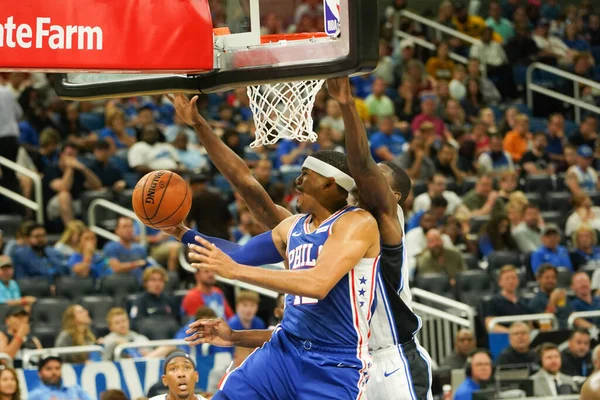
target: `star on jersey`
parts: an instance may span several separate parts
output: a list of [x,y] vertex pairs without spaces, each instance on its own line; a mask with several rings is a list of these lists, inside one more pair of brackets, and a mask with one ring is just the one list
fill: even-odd
[[364,296],[366,292],[364,289],[360,289],[359,291],[359,295],[362,296]]
[[362,308],[363,307],[365,302],[364,301],[360,301],[359,304],[360,307]]
[[360,284],[362,285],[367,283],[367,280],[364,276],[360,278]]

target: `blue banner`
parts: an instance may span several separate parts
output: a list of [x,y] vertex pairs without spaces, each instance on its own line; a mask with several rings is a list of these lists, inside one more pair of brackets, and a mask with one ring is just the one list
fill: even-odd
[[[125,359],[118,362],[107,361],[73,365],[69,364],[62,364],[62,377],[64,386],[79,385],[92,397],[99,398],[100,393],[108,389],[119,389],[124,391],[130,399],[145,397],[149,389],[161,379],[163,359]],[[219,353],[215,355],[200,355],[196,357],[196,363],[199,376],[199,381],[196,387],[198,392],[206,390],[208,385],[209,376],[218,380],[231,360],[230,353]],[[22,398],[27,399],[29,393],[37,387],[40,383],[37,369],[18,370]]]

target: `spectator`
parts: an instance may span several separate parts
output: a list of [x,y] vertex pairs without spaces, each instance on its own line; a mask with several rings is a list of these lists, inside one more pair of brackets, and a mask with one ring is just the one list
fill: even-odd
[[186,171],[192,171],[197,172],[202,171],[206,171],[210,169],[206,156],[196,148],[188,144],[188,136],[182,131],[176,135],[175,139],[172,143],[182,167]]
[[256,315],[260,301],[260,297],[257,292],[245,291],[240,291],[236,297],[236,314],[231,318],[227,322],[231,329],[236,330],[261,329],[266,329],[266,326],[263,320]]
[[569,144],[564,147],[562,156],[563,160],[559,161],[556,165],[556,173],[566,173],[569,169],[577,164],[577,149]]
[[67,224],[65,229],[57,243],[55,244],[54,248],[60,252],[64,257],[69,257],[77,251],[75,250],[79,245],[81,234],[88,229],[84,222],[77,220],[73,220]]
[[176,317],[178,310],[174,310],[172,306],[172,299],[164,291],[165,284],[168,280],[168,274],[162,267],[152,266],[145,269],[143,275],[143,283],[145,290],[142,294],[137,297],[130,311],[130,317],[134,326],[137,321],[147,317],[162,316],[169,316]]
[[425,180],[430,178],[435,172],[435,165],[433,161],[426,152],[425,147],[425,140],[421,137],[413,137],[406,152],[394,158],[393,162],[402,168],[405,169],[410,178],[414,180]]
[[[23,116],[23,111],[8,88],[0,86],[0,156],[15,162],[20,145],[18,141],[19,132],[18,120]],[[3,187],[18,191],[18,181],[13,169],[8,168],[3,165],[0,168],[0,182]]]
[[97,136],[96,133],[92,133],[88,128],[82,125],[79,112],[79,103],[74,102],[67,105],[64,111],[60,116],[60,129],[63,139],[70,142],[73,142],[76,146],[84,151],[90,151],[97,140]]
[[489,27],[499,34],[502,38],[503,43],[507,43],[513,38],[514,34],[514,29],[512,23],[507,19],[502,17],[502,8],[499,1],[491,1],[488,10],[489,16],[486,22],[487,26]]
[[498,127],[496,123],[496,119],[494,111],[488,107],[481,110],[479,117],[481,121],[485,124],[488,135],[498,134]]
[[97,238],[95,233],[88,229],[81,234],[79,244],[75,253],[71,255],[68,261],[69,268],[71,269],[71,274],[83,278],[90,277],[94,279],[98,279],[113,273],[113,269],[118,267],[119,262],[116,258],[108,259],[101,253],[97,250]]
[[529,147],[529,117],[525,114],[520,114],[515,117],[514,129],[506,134],[503,144],[504,150],[507,151],[515,162],[519,162]]
[[473,333],[470,329],[463,328],[457,332],[454,343],[454,352],[447,356],[440,365],[440,368],[457,369],[464,368],[466,362],[469,356],[475,349],[475,338]]
[[531,339],[530,334],[530,328],[525,322],[515,322],[510,325],[509,331],[509,347],[505,348],[499,355],[497,359],[497,365],[516,365],[523,364],[528,366],[532,370],[538,362],[538,357],[534,350],[530,350],[530,343]]
[[490,380],[492,376],[493,366],[491,357],[488,351],[483,349],[479,349],[474,351],[467,361],[468,366],[467,368],[470,372],[463,383],[457,388],[454,394],[454,400],[472,400],[472,394],[481,388],[481,384]]
[[549,35],[549,29],[550,25],[548,20],[544,19],[540,19],[532,37],[538,47],[541,51],[539,55],[542,58],[551,61],[558,61],[559,64],[564,65],[571,64],[573,53],[561,39]]
[[577,393],[578,389],[572,378],[560,372],[561,368],[561,356],[558,347],[552,343],[543,343],[539,350],[539,355],[541,367],[540,371],[530,377],[533,380],[534,396],[539,397],[554,396]]
[[378,78],[374,80],[372,92],[365,100],[369,110],[369,112],[375,122],[378,122],[379,118],[392,116],[395,114],[393,101],[385,94],[386,84],[382,79]]
[[331,131],[332,137],[335,142],[341,142],[344,140],[344,136],[345,128],[339,104],[336,100],[332,99],[328,99],[326,105],[326,116],[320,120],[319,127],[328,127]]
[[594,206],[590,197],[585,193],[578,193],[573,195],[572,199],[574,211],[569,217],[566,222],[565,232],[567,236],[570,236],[581,227],[585,225],[596,230],[600,230],[600,207]]
[[105,123],[106,126],[100,132],[97,138],[106,140],[110,146],[110,151],[111,155],[115,154],[118,150],[121,157],[136,141],[135,133],[131,128],[126,128],[125,115],[121,110],[115,109],[111,109],[106,112]]
[[4,367],[0,372],[0,391],[3,395],[6,400],[21,400],[21,393],[19,381],[18,376],[16,370],[10,367]]
[[294,16],[294,22],[297,26],[302,18],[302,17],[307,16],[312,19],[322,17],[323,15],[323,3],[318,0],[307,0],[299,5],[296,9]]
[[[596,311],[600,310],[600,297],[594,296],[592,295],[591,282],[587,273],[583,271],[578,271],[573,274],[571,280],[571,288],[573,291],[575,296],[573,300],[571,300],[570,305],[574,312],[587,311]],[[587,318],[588,325],[586,327],[583,323],[581,327],[589,329],[591,328],[593,324],[597,326],[600,325],[600,318]]]
[[591,51],[590,45],[580,34],[579,29],[577,24],[572,23],[566,25],[565,30],[565,36],[563,41],[568,48],[575,51],[580,52],[587,52]]
[[592,47],[596,47],[600,46],[600,16],[596,14],[592,14],[589,19],[587,30],[588,31],[584,34]]
[[209,270],[199,269],[194,275],[196,282],[196,286],[188,291],[182,302],[182,309],[185,314],[190,317],[194,315],[198,309],[204,306],[209,306],[219,317],[227,319],[233,318],[234,314],[225,297],[221,289],[216,286],[215,273]]
[[232,223],[232,217],[227,202],[220,193],[209,188],[207,184],[208,178],[205,174],[199,174],[192,177],[190,181],[193,196],[192,207],[188,219],[195,224],[197,230],[207,235],[224,239],[229,239],[229,227]]
[[32,277],[41,276],[50,278],[65,274],[67,271],[66,259],[55,249],[47,245],[47,236],[45,228],[41,225],[36,223],[29,226],[26,233],[27,237],[27,245],[15,250],[13,259],[15,270],[15,278],[18,279],[26,277]]
[[272,164],[270,160],[265,158],[266,159],[260,159],[256,164],[253,170],[253,174],[256,179],[267,192],[271,193],[274,185],[273,178],[272,179],[273,173]]
[[14,270],[11,258],[8,256],[2,255],[0,258],[0,303],[12,306],[21,305],[29,309],[36,300],[36,298],[32,296],[26,296],[22,297],[21,294],[20,289],[16,281],[13,279],[14,275]]
[[466,265],[461,253],[451,248],[445,248],[440,231],[436,229],[431,229],[426,233],[427,244],[427,248],[417,256],[417,274],[422,275],[430,273],[444,273],[448,276],[451,287],[456,285],[456,276],[462,271],[466,270]]
[[74,217],[74,216],[81,213],[81,202],[79,199],[82,192],[86,189],[97,190],[102,188],[102,184],[99,178],[87,167],[77,159],[78,151],[74,144],[66,143],[63,148],[57,165],[47,167],[43,172],[43,178],[42,183],[44,195],[44,202],[46,205],[46,217],[50,220],[56,219],[60,217],[65,227]]
[[198,140],[195,131],[183,122],[179,116],[175,112],[174,119],[174,124],[167,127],[164,132],[165,137],[168,142],[174,142],[177,135],[183,132],[188,138],[188,142],[194,146],[198,146]]
[[30,317],[29,312],[22,306],[16,305],[9,308],[5,318],[6,327],[4,331],[0,331],[0,352],[7,354],[13,359],[13,365],[17,368],[22,368],[22,363],[23,351],[41,349],[42,345],[37,337],[31,335]]
[[101,139],[96,142],[93,147],[93,155],[94,159],[90,168],[93,173],[100,179],[102,187],[117,192],[121,191],[126,188],[126,183],[123,179],[123,174],[120,169],[113,165],[110,159],[110,144],[105,140]]
[[145,174],[151,171],[156,170],[185,171],[185,167],[180,162],[176,149],[170,144],[160,142],[160,133],[155,125],[144,125],[141,131],[141,136],[139,141],[133,145],[128,153],[128,162],[130,167],[141,174]]
[[528,175],[538,175],[542,174],[551,175],[554,173],[554,169],[550,155],[548,154],[546,150],[548,142],[545,132],[537,132],[533,135],[532,148],[524,153],[520,162],[524,171]]
[[[14,261],[15,254],[22,249],[26,248],[28,245],[28,233],[29,227],[35,224],[35,222],[30,220],[26,220],[21,222],[15,234],[15,239],[8,240],[5,244],[3,254],[8,255]],[[4,235],[2,235],[4,242]]]
[[479,252],[482,257],[488,257],[493,251],[518,251],[517,246],[512,236],[510,228],[510,222],[506,216],[499,216],[492,219],[482,227],[479,237]]
[[432,92],[434,88],[433,85],[434,79],[426,74],[425,69],[423,65],[419,60],[414,59],[406,62],[405,67],[406,71],[402,78],[403,80],[408,79],[412,79],[414,83],[414,96],[424,95],[426,93]]
[[458,153],[455,147],[448,142],[444,142],[441,146],[434,160],[435,167],[438,174],[442,174],[445,178],[452,179],[458,184],[462,183],[466,174],[458,168]]
[[[421,252],[427,248],[427,241],[426,234],[432,229],[436,228],[436,215],[431,211],[427,211],[422,215],[420,222],[420,226],[407,232],[405,240],[407,252],[407,258],[409,262],[409,266],[412,275],[417,265],[417,257]],[[443,246],[447,248],[452,248],[452,242],[447,235],[443,234],[442,236]]]
[[[480,40],[486,27],[484,19],[476,15],[470,14],[465,4],[461,2],[457,2],[454,6],[455,15],[453,21],[458,31],[471,37]],[[494,40],[502,42],[501,36],[495,34]]]
[[543,221],[538,206],[533,204],[527,204],[525,208],[523,221],[514,229],[512,233],[516,243],[522,253],[527,253],[535,251],[542,245],[541,234]]
[[466,69],[461,63],[455,66],[453,75],[452,79],[449,84],[449,91],[452,98],[458,101],[462,101],[466,94],[466,88],[465,83],[467,78]]
[[547,137],[548,143],[546,150],[552,160],[556,162],[564,161],[564,158],[563,154],[564,148],[568,143],[565,132],[565,120],[563,114],[555,113],[548,117]]
[[436,134],[439,138],[443,137],[445,129],[443,121],[436,115],[436,96],[429,94],[421,96],[421,112],[412,120],[411,125],[412,131],[415,132],[421,129],[421,125],[425,122],[429,122],[433,124]]
[[495,134],[493,135],[489,135],[490,143],[490,147],[489,151],[484,152],[478,157],[477,162],[478,167],[481,172],[487,174],[491,174],[495,176],[507,172],[514,172],[515,168],[511,154],[503,150],[503,138],[499,135]]
[[[80,305],[76,304],[70,306],[64,311],[62,321],[62,329],[55,341],[55,347],[84,346],[92,345],[96,344],[96,340],[95,336],[90,328],[92,322],[88,310]],[[80,363],[92,359],[88,353],[81,353],[79,354],[63,355],[63,361],[70,363]]]
[[[499,196],[505,203],[509,203],[511,201],[511,197],[517,193],[516,189],[518,185],[518,182],[516,174],[510,172],[506,172],[500,175],[499,186],[499,191],[498,189]],[[525,200],[527,199],[525,196]]]
[[399,121],[412,121],[416,115],[420,114],[420,102],[415,94],[416,90],[416,85],[413,78],[406,77],[402,82],[398,89],[398,96],[394,101],[395,114]]
[[588,145],[582,145],[577,150],[577,164],[569,168],[566,174],[565,181],[571,192],[576,193],[580,192],[582,190],[589,192],[593,192],[600,189],[600,182],[598,179],[598,175],[592,166],[593,158],[593,151]]
[[446,190],[446,179],[441,173],[435,173],[429,178],[427,186],[427,192],[420,194],[414,199],[413,206],[413,210],[415,213],[430,210],[432,197],[440,196],[444,197],[448,203],[446,210],[446,214],[453,214],[456,207],[461,204],[461,200],[455,192]]
[[[430,199],[430,208],[427,210],[435,215],[438,227],[442,224],[445,218],[447,210],[448,204],[447,200],[442,196],[436,196]],[[405,224],[405,231],[407,232],[420,226],[420,221],[426,210],[414,212]]]
[[541,7],[541,16],[551,21],[558,19],[561,11],[561,8],[559,4],[557,4],[557,0],[546,0]]
[[[479,59],[475,58],[471,58],[468,63],[467,68],[467,75],[468,79],[473,79],[478,81],[480,88],[480,92],[484,103],[489,104],[497,104],[502,101],[502,97],[501,93],[490,79],[482,75],[481,70],[481,63]],[[512,76],[511,74],[510,80],[510,84],[508,84],[504,91],[511,93],[514,88],[511,87],[513,83]],[[473,116],[477,118],[477,115]]]
[[48,356],[40,361],[38,368],[38,374],[40,381],[39,386],[29,393],[29,400],[51,400],[55,399],[68,400],[92,400],[92,397],[78,385],[70,386],[65,386],[63,382],[61,373],[62,361],[59,357],[53,356]]
[[379,131],[370,136],[370,140],[371,152],[373,157],[376,162],[387,161],[391,161],[396,156],[403,153],[403,147],[406,142],[405,138],[397,132],[395,131],[392,117],[386,117],[388,116],[379,118]]
[[[214,319],[218,317],[215,312],[210,308],[206,306],[198,308],[198,309],[192,319],[184,324],[178,331],[175,335],[173,339],[184,339],[189,336],[186,332],[189,328],[190,323],[200,320]],[[232,353],[234,348],[230,347],[224,347],[212,345],[208,345],[208,354],[227,353]],[[178,350],[183,351],[189,354],[191,350],[190,346],[186,345],[181,345],[183,346],[178,346]],[[173,346],[162,350],[163,352],[166,350],[174,350]],[[204,348],[202,352],[206,351]]]
[[466,116],[464,110],[460,104],[460,102],[455,99],[451,98],[446,101],[444,111],[443,109],[444,121],[446,127],[455,138],[461,136],[464,132],[466,123]]
[[304,161],[312,152],[317,150],[317,146],[308,141],[301,142],[285,139],[279,142],[279,145],[276,151],[277,159],[276,167],[282,171],[288,170],[292,168],[298,169]]
[[515,25],[515,31],[516,35],[508,42],[505,48],[510,64],[514,66],[518,65],[520,66],[527,65],[534,62],[540,50],[532,37],[529,27],[526,25]]
[[592,287],[595,289],[600,287],[600,282],[596,281],[600,278],[600,273],[595,273],[600,270],[596,268],[600,263],[600,248],[597,244],[597,232],[586,225],[582,225],[572,236],[573,240],[573,250],[570,255],[573,267],[576,270],[593,268],[594,272],[592,280]]
[[597,120],[595,116],[591,115],[586,115],[583,119],[580,124],[578,132],[569,138],[569,142],[573,145],[577,147],[585,145],[589,146],[591,149],[595,148],[598,141],[597,124]]
[[565,267],[572,271],[573,269],[567,248],[559,244],[561,240],[561,233],[560,229],[555,223],[547,223],[542,230],[542,235],[541,240],[543,245],[531,254],[531,268],[533,273],[535,274],[538,268],[544,263],[548,263],[558,267]]
[[[510,264],[499,269],[498,284],[501,292],[493,296],[489,304],[488,314],[485,319],[486,328],[489,330],[489,322],[494,317],[520,315],[530,314],[527,302],[523,299],[518,297],[517,292],[520,283],[516,268]],[[497,324],[492,331],[495,332],[508,332],[507,328],[501,324]]]
[[437,45],[436,52],[436,56],[429,58],[425,66],[427,74],[437,80],[440,79],[450,80],[452,77],[454,67],[454,63],[449,57],[449,46],[447,42],[442,42]]
[[493,190],[493,181],[491,177],[483,174],[477,181],[474,188],[465,194],[462,199],[463,204],[470,210],[472,216],[495,216],[504,215],[504,204],[503,200],[499,198],[498,192]]
[[576,328],[571,333],[568,343],[568,348],[561,352],[561,357],[562,365],[560,370],[563,374],[571,376],[581,376],[586,377],[590,375],[593,369],[590,348],[591,337],[588,330],[580,328]]
[[565,289],[557,289],[557,283],[558,273],[556,267],[550,264],[542,264],[535,274],[539,289],[529,303],[529,308],[532,313],[550,313],[556,315],[561,329],[567,329],[567,321],[572,310],[567,303],[567,295]]
[[[112,360],[114,355],[114,350],[118,345],[126,343],[142,343],[150,340],[145,336],[130,330],[130,322],[125,309],[118,307],[114,307],[109,310],[106,316],[106,319],[110,333],[102,339],[102,343],[105,347],[105,351],[103,355],[103,360]],[[147,355],[148,351],[144,351],[144,349],[129,348],[122,352],[122,357],[127,358],[139,358]]]
[[114,232],[119,237],[119,241],[111,241],[105,244],[103,250],[104,256],[108,258],[114,273],[123,274],[132,274],[141,279],[142,269],[148,265],[147,256],[147,248],[135,242],[133,220],[126,217],[119,217]]

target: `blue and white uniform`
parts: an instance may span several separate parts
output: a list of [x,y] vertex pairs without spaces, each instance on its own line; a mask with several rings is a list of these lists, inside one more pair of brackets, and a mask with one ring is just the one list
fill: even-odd
[[[372,360],[368,350],[369,334],[369,324],[374,308],[379,257],[361,259],[355,267],[337,283],[324,299],[320,300],[299,296],[286,295],[284,318],[268,342],[249,356],[244,363],[225,377],[214,399],[280,399],[285,400],[366,399],[365,392]],[[287,256],[291,270],[315,267],[318,255],[333,229],[335,222],[346,213],[356,211],[356,207],[347,206],[332,215],[313,231],[309,231],[311,216],[304,214],[297,217],[288,234]]]
[[[370,379],[367,386],[367,393],[370,400],[432,400],[431,384],[432,380],[431,369],[431,360],[427,352],[418,342],[416,336],[422,325],[420,318],[412,311],[411,304],[412,298],[408,281],[409,271],[403,237],[401,245],[394,247],[382,246],[379,272],[377,277],[376,290],[377,303],[371,322],[371,335],[369,341],[369,349],[373,358],[373,365],[370,372]],[[399,221],[404,232],[404,219],[402,209],[398,207]]]

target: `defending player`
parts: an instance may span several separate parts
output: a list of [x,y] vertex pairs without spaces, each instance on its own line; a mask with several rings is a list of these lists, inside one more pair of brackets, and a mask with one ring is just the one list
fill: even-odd
[[[287,294],[284,318],[267,343],[224,379],[214,399],[233,399],[243,397],[250,399],[360,399],[364,393],[371,361],[368,349],[369,324],[375,295],[375,282],[380,252],[379,235],[376,222],[370,213],[347,204],[348,193],[354,186],[354,180],[350,177],[345,155],[332,151],[321,151],[307,158],[295,186],[299,192],[298,207],[303,214],[287,218],[271,231],[271,241],[263,240],[259,250],[265,253],[278,253],[289,261],[289,270],[266,270],[238,264],[213,244],[199,237],[202,246],[191,245],[196,260],[195,267],[209,269],[226,278],[238,280]],[[240,251],[248,247],[256,251],[255,242],[249,241]]]
[[195,365],[190,356],[183,352],[174,352],[165,359],[163,370],[162,381],[164,385],[168,387],[168,393],[152,397],[150,400],[207,400],[203,397],[194,393],[195,386],[199,378]]

